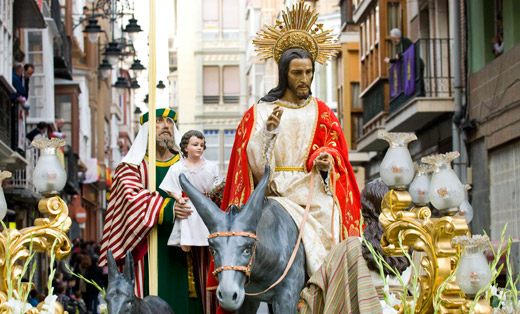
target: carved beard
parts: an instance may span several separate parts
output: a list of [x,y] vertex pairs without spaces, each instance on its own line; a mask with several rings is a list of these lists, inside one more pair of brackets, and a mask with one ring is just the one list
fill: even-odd
[[[310,86],[306,84],[299,84],[299,85],[295,87],[290,83],[288,84],[289,88],[293,93],[295,95],[299,98],[297,99],[303,100],[307,99],[309,97],[311,90],[310,91]],[[304,85],[306,88],[307,86],[307,90],[305,91],[301,91],[296,88]]]
[[157,146],[162,148],[166,148],[170,150],[174,150],[174,140],[173,136],[165,136],[157,135],[156,138],[156,144]]

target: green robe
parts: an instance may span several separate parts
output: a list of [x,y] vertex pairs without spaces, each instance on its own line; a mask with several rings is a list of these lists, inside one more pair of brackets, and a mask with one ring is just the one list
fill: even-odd
[[[162,162],[156,161],[156,184],[157,190],[168,203],[160,213],[158,228],[158,273],[159,271],[158,286],[159,296],[163,299],[171,306],[175,313],[185,314],[198,314],[203,313],[203,308],[201,298],[200,287],[195,279],[197,294],[197,298],[189,298],[188,277],[188,271],[187,254],[179,247],[168,246],[167,243],[171,232],[173,228],[174,218],[173,206],[175,199],[169,197],[167,193],[158,188],[166,175],[170,166],[171,166],[180,159],[178,154],[168,161]],[[145,255],[145,272],[144,281],[145,295],[148,295],[148,259]]]

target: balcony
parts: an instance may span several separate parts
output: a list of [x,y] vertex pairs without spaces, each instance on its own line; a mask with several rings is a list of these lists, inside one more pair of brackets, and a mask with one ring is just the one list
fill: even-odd
[[[363,95],[364,118],[363,135],[357,140],[359,151],[381,151],[387,146],[383,141],[378,141],[378,135],[384,131],[401,132],[414,132],[420,130],[443,115],[453,111],[453,79],[451,70],[450,39],[420,39],[404,52],[401,60],[391,65],[389,72],[388,91],[385,86],[386,80],[380,79],[368,88],[369,92]],[[384,97],[389,97],[388,111],[384,106],[385,101]]]
[[[413,132],[419,130],[432,121],[444,114],[453,111],[453,78],[451,73],[450,44],[452,39],[419,39],[412,47],[415,57],[410,61],[414,63],[414,75],[410,75],[411,67],[404,57],[402,61],[393,65],[400,72],[392,77],[392,70],[389,75],[391,97],[389,115],[385,124],[387,131],[402,132]],[[412,88],[406,88],[406,80],[415,78]],[[395,81],[396,76],[401,82]],[[395,93],[391,93],[394,88]]]
[[18,198],[30,200],[36,200],[42,197],[40,195],[37,191],[33,184],[33,176],[34,171],[39,155],[39,150],[33,147],[28,147],[25,152],[25,160],[27,163],[26,167],[21,168],[14,171],[11,180],[7,181],[5,188],[6,194],[11,194]]

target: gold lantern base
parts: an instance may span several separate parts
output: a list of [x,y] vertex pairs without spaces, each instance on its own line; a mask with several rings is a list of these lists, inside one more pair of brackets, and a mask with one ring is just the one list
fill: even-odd
[[[11,310],[6,303],[9,294],[16,296],[28,295],[32,287],[32,283],[21,283],[18,287],[18,278],[23,275],[25,262],[31,255],[30,249],[32,244],[32,252],[48,252],[49,256],[54,255],[55,258],[62,260],[69,258],[72,246],[67,234],[71,226],[71,220],[68,214],[68,208],[64,201],[58,196],[52,196],[40,200],[38,204],[38,208],[40,212],[48,217],[35,219],[35,226],[25,228],[20,230],[14,229],[4,229],[0,236],[0,314],[11,313]],[[37,314],[41,312],[41,303],[37,308],[32,308],[24,313]],[[55,314],[67,313],[57,301]],[[8,291],[11,285],[12,291]]]

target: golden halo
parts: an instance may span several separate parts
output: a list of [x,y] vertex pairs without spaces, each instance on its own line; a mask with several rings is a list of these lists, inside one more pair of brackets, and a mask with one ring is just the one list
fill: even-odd
[[323,24],[316,24],[318,17],[318,13],[303,2],[300,2],[282,12],[282,20],[277,20],[274,26],[264,24],[264,28],[253,41],[259,56],[265,59],[272,57],[278,62],[282,54],[289,49],[294,48],[304,49],[310,53],[314,61],[324,64],[333,57],[341,46],[334,44],[335,40],[331,30],[323,31]]

